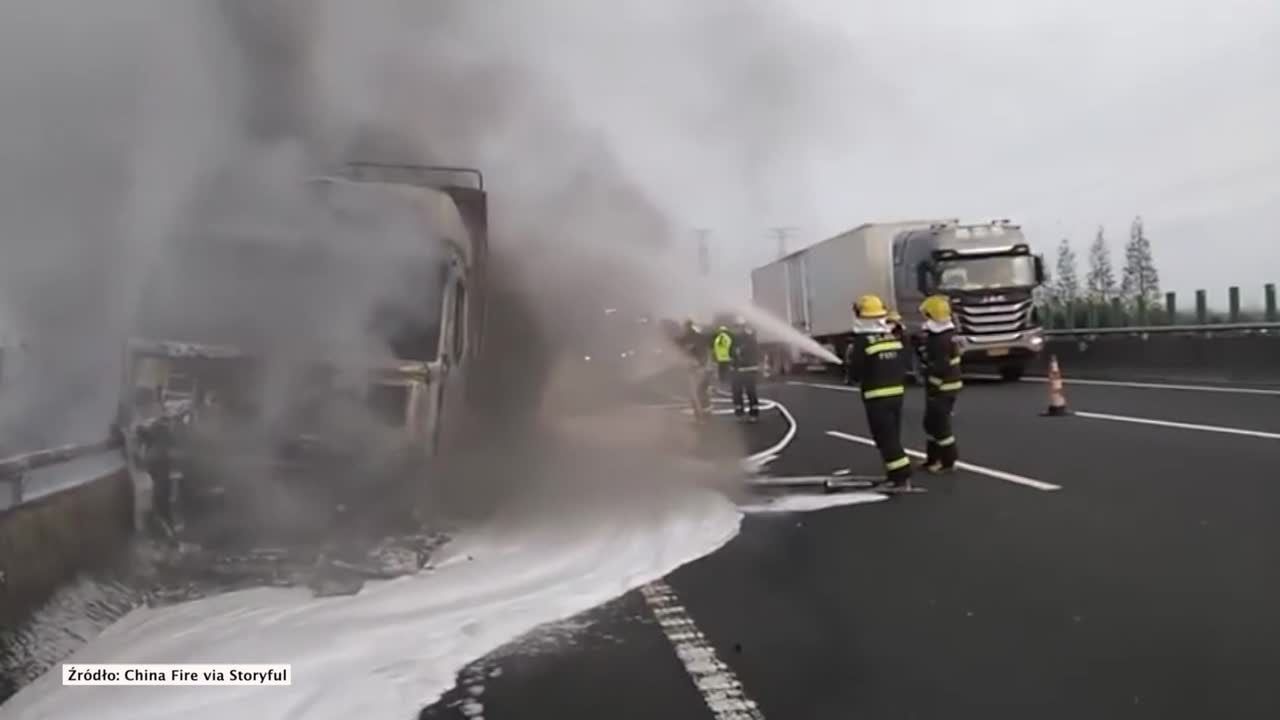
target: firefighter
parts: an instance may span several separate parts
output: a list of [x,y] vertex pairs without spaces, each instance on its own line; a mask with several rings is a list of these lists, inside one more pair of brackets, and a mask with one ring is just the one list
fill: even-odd
[[728,327],[720,324],[712,341],[712,350],[718,373],[718,380],[722,386],[729,384],[732,366],[732,352],[733,336]]
[[884,463],[887,482],[894,487],[909,487],[911,464],[901,443],[901,425],[906,369],[903,343],[894,336],[893,330],[886,320],[888,314],[882,300],[874,295],[865,295],[854,304],[853,340],[846,355],[850,380],[860,385],[866,417],[874,441]]
[[704,422],[710,410],[710,387],[708,363],[709,359],[709,348],[705,335],[692,318],[688,318],[685,322],[683,332],[678,341],[678,345],[685,354],[688,362],[688,390],[696,422]]
[[139,429],[139,434],[144,446],[144,464],[152,483],[152,502],[153,516],[160,528],[161,534],[170,534],[174,525],[172,510],[172,451],[175,438],[168,417],[162,415],[149,424]]
[[919,308],[925,317],[922,356],[926,378],[926,404],[924,418],[924,426],[927,442],[925,470],[934,474],[952,471],[959,457],[952,425],[952,415],[957,397],[963,386],[961,378],[961,359],[959,349],[955,342],[955,328],[949,303],[945,296],[935,295],[926,298]]
[[731,346],[732,378],[732,392],[735,417],[742,418],[746,413],[752,422],[757,421],[759,416],[758,379],[760,368],[760,353],[758,339],[754,329],[746,323],[744,318],[738,317],[735,321],[735,331]]

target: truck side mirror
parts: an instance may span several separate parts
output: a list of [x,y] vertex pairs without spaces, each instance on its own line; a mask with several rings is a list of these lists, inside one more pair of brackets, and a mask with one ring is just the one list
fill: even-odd
[[1042,284],[1046,281],[1046,276],[1043,258],[1040,254],[1034,257],[1036,284]]
[[920,293],[926,295],[930,293],[930,276],[931,270],[927,261],[921,261],[916,265],[917,281],[917,287]]

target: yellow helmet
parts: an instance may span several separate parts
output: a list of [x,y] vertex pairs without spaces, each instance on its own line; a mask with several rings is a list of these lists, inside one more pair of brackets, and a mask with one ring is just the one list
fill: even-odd
[[854,306],[854,311],[857,316],[863,318],[882,318],[887,315],[887,311],[883,302],[877,295],[864,295],[858,299]]
[[901,315],[896,311],[890,310],[887,314],[886,319],[891,322],[900,323],[902,319]]
[[928,318],[935,321],[940,322],[946,321],[950,319],[952,315],[950,304],[947,298],[941,295],[933,295],[926,298],[920,307],[921,312]]

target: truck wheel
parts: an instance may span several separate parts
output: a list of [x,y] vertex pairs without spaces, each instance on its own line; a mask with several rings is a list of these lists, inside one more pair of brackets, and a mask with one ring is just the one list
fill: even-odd
[[1007,382],[1016,382],[1022,379],[1025,372],[1025,366],[1021,364],[1009,364],[1000,367],[1000,375],[1003,380]]

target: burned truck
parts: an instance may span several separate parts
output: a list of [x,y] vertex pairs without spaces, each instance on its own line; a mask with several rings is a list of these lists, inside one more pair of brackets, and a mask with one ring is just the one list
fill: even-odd
[[137,330],[126,346],[117,423],[125,435],[141,506],[147,506],[151,482],[142,461],[149,427],[168,425],[181,526],[208,542],[263,537],[301,539],[361,526],[387,529],[399,522],[411,523],[429,484],[434,461],[454,444],[484,337],[487,245],[486,196],[480,172],[453,168],[353,164],[339,172],[304,180],[305,202],[281,224],[201,224],[148,273]]

